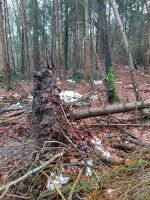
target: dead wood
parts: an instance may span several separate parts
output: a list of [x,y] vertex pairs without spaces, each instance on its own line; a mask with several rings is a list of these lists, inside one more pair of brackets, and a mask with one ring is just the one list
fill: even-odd
[[116,157],[111,155],[107,155],[107,150],[105,153],[104,151],[99,149],[97,155],[102,162],[108,165],[120,165],[125,163],[125,160],[122,158]]
[[109,105],[104,107],[88,108],[86,109],[74,110],[72,115],[74,119],[78,120],[81,119],[92,117],[99,116],[104,116],[106,115],[119,113],[132,111],[133,110],[139,110],[141,109],[150,107],[150,101],[144,101],[146,102],[140,101],[136,102],[132,102],[132,103],[121,104]]
[[6,118],[17,116],[22,114],[26,112],[27,110],[26,109],[22,109],[22,110],[13,111],[13,112],[8,114],[3,117]]
[[42,141],[46,139],[50,140],[54,140],[63,142],[65,138],[64,137],[62,133],[66,133],[66,129],[67,125],[68,125],[64,116],[64,112],[62,109],[61,100],[60,102],[59,92],[60,92],[55,80],[55,77],[50,70],[45,69],[38,73],[34,73],[34,85],[33,92],[32,119],[31,129],[36,139],[36,141],[38,145],[42,145]]
[[131,144],[127,144],[122,143],[118,144],[115,144],[111,146],[113,147],[120,150],[127,152],[132,151],[136,149],[135,145]]
[[12,108],[14,107],[7,107],[9,108],[4,108],[0,109],[0,114],[3,113],[8,112],[22,110],[26,108],[23,107],[19,108],[19,107],[14,108],[16,107]]
[[150,124],[141,124],[143,123],[137,124],[117,124],[119,123],[113,124],[108,124],[110,123],[106,124],[85,124],[85,126],[92,127],[110,127],[108,126],[112,127],[115,126],[126,127],[130,126],[131,127],[150,127]]

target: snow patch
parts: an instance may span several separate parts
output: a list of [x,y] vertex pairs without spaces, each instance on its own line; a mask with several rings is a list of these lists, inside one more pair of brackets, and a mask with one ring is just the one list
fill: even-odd
[[94,84],[97,85],[104,83],[103,82],[102,80],[97,80],[99,81],[94,80]]
[[111,154],[107,151],[102,148],[101,141],[99,138],[95,137],[91,140],[91,142],[94,146],[96,150],[100,151],[104,157],[110,158],[111,156]]
[[90,97],[91,101],[92,99],[93,101],[98,99],[98,96],[96,95],[94,95]]
[[71,177],[65,177],[62,175],[56,175],[53,173],[51,173],[51,176],[48,181],[47,185],[47,189],[49,190],[53,190],[57,188],[57,187],[61,188],[63,184],[64,185],[67,184],[69,182],[70,178]]
[[86,170],[86,174],[85,172],[86,176],[92,176],[93,173],[92,172],[91,167],[93,166],[93,162],[94,161],[91,160],[87,161],[88,168],[87,166]]
[[31,100],[33,100],[33,97],[30,93],[27,98]]
[[70,83],[71,83],[75,84],[76,82],[75,81],[71,79],[67,79],[66,81]]
[[22,108],[23,107],[20,103],[19,101],[18,103],[14,104],[13,103],[10,107],[9,105],[9,108]]
[[59,94],[60,96],[61,101],[68,102],[74,102],[81,98],[82,96],[82,95],[76,92],[72,91],[63,91]]

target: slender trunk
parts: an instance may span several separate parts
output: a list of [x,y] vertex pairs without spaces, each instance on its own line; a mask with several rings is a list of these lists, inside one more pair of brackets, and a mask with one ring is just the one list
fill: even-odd
[[135,95],[136,100],[139,101],[140,99],[140,97],[138,87],[136,80],[136,76],[134,68],[134,64],[132,56],[130,47],[126,36],[125,33],[122,22],[121,21],[117,7],[116,1],[115,0],[111,0],[111,3],[113,10],[117,23],[119,30],[120,33],[122,37],[124,46],[127,53],[129,66],[130,67],[130,71],[133,87]]
[[72,53],[72,67],[74,72],[77,71],[77,37],[76,39],[77,35],[77,31],[76,26],[77,22],[77,18],[76,14],[77,16],[76,0],[72,0],[72,36],[73,42],[72,46],[73,44]]
[[34,16],[33,21],[33,61],[34,69],[35,71],[39,71],[41,68],[39,60],[40,59],[39,52],[39,40],[38,25],[38,4],[37,0],[34,0],[33,3]]
[[68,1],[66,1],[65,6],[65,20],[64,24],[65,26],[64,41],[64,73],[66,77],[66,72],[68,68],[68,38],[69,40],[68,33],[68,9],[69,5],[68,7]]
[[26,1],[22,0],[20,0],[21,10],[23,30],[23,37],[24,53],[25,54],[24,57],[25,69],[26,69],[28,78],[30,81],[31,77],[30,61],[29,45],[28,32],[27,18],[26,7],[27,7],[26,5]]
[[144,70],[146,74],[149,74],[150,73],[149,69],[150,71],[149,67],[150,63],[150,6],[148,4],[147,0],[145,0],[145,3],[148,16],[148,27],[146,31],[146,35],[147,35],[146,39],[147,39],[146,45],[145,60]]
[[93,77],[93,73],[91,64],[90,55],[89,39],[89,34],[88,19],[88,0],[84,0],[85,4],[85,34],[84,49],[84,65],[86,76],[87,79],[89,83],[91,88],[93,89],[94,88]]
[[10,55],[12,63],[13,69],[16,70],[15,62],[13,49],[12,42],[12,33],[10,25],[10,22],[9,13],[7,0],[5,0],[4,3],[5,7],[6,17],[5,16],[7,23],[8,28],[9,40],[9,44],[8,44],[10,47]]

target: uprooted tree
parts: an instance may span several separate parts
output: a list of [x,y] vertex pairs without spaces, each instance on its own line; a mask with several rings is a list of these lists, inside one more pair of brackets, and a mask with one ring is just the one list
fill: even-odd
[[59,89],[56,83],[55,78],[51,70],[46,69],[42,71],[34,74],[34,78],[33,99],[33,104],[32,108],[33,112],[32,117],[32,131],[35,137],[38,144],[38,145],[42,145],[43,143],[43,138],[45,139],[46,138],[50,140],[63,141],[64,139],[62,132],[66,132],[67,124],[66,119],[65,121],[64,113],[59,96]]

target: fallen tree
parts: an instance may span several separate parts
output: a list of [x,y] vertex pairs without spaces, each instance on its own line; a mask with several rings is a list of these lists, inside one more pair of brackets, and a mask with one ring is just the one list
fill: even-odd
[[77,110],[74,110],[72,115],[74,119],[79,120],[77,119],[82,119],[91,117],[100,116],[104,116],[106,115],[119,113],[128,112],[134,110],[138,110],[150,107],[150,101],[144,101],[146,102],[140,101],[136,102],[128,103],[124,104],[120,104],[110,105],[103,107],[89,108]]

